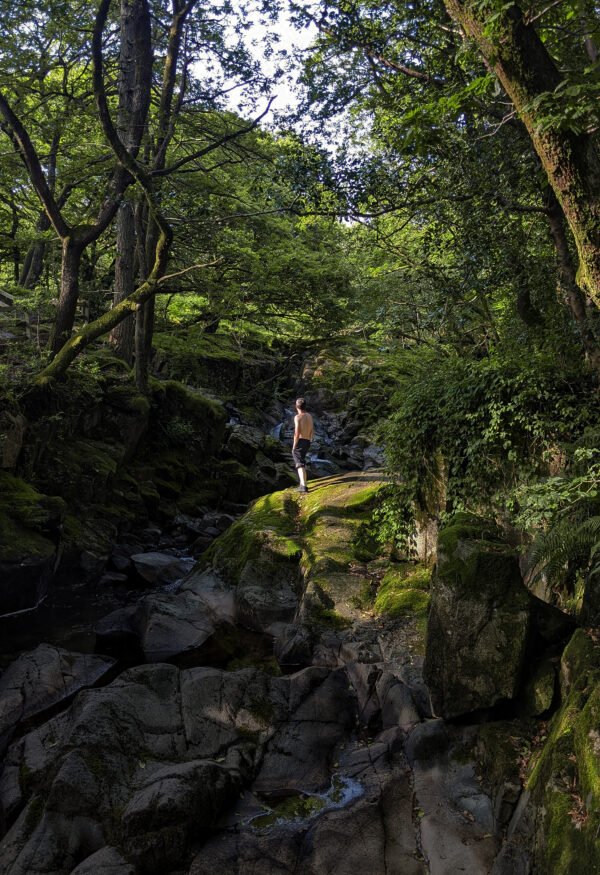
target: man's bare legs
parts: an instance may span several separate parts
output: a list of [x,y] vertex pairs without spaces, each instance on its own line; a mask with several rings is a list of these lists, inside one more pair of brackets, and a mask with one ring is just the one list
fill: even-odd
[[307,489],[307,473],[305,467],[298,467],[297,470],[298,475],[301,489]]

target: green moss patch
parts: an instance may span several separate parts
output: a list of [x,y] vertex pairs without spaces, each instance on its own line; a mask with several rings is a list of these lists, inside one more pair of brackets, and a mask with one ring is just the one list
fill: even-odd
[[357,615],[355,600],[369,574],[357,555],[357,534],[369,520],[375,497],[385,483],[371,475],[342,475],[313,483],[307,495],[300,495],[289,489],[257,499],[245,515],[216,540],[203,557],[201,567],[213,566],[223,572],[231,582],[237,584],[248,561],[263,563],[272,569],[274,564],[300,567],[310,596],[307,600],[307,621],[334,628],[345,628]]
[[431,580],[431,569],[425,566],[403,566],[398,569],[391,569],[385,575],[377,592],[373,607],[376,614],[394,617],[410,615],[422,619],[426,617],[430,601],[429,588]]
[[248,561],[258,559],[261,554],[276,562],[298,562],[301,554],[301,547],[296,535],[296,519],[298,512],[298,505],[287,492],[278,492],[258,499],[244,516],[233,524],[221,537],[217,539],[205,554],[202,561],[203,566],[212,565],[224,571],[232,582],[238,583],[243,569]]
[[469,513],[463,512],[454,514],[447,524],[440,531],[438,541],[438,552],[442,551],[449,554],[454,553],[460,540],[474,540],[478,542],[485,542],[486,548],[506,548],[506,542],[502,538],[500,530],[493,522]]
[[57,530],[65,511],[65,504],[60,498],[43,495],[22,479],[0,470],[0,560],[15,561],[25,558],[49,558],[55,551],[55,544],[46,536],[49,530]]
[[538,844],[538,870],[565,875],[574,871],[589,872],[597,871],[600,864],[600,846],[598,840],[600,829],[600,647],[580,628],[574,634],[564,652],[561,666],[562,704],[549,725],[548,738],[534,759],[527,783],[540,812],[542,839]]

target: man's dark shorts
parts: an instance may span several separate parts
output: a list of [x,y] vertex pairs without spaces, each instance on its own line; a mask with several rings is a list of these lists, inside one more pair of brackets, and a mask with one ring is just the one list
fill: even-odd
[[292,450],[292,454],[294,462],[295,468],[306,467],[306,456],[311,443],[310,440],[300,438],[297,443],[296,448]]

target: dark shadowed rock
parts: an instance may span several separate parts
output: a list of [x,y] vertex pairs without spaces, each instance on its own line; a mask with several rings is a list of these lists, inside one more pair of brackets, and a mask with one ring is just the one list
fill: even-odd
[[310,631],[305,627],[292,624],[283,624],[277,631],[277,636],[274,642],[273,649],[274,655],[281,667],[288,668],[294,667],[299,668],[309,665],[312,660],[313,637]]
[[298,607],[298,594],[299,576],[296,566],[264,560],[252,560],[247,562],[242,570],[235,594],[237,619],[240,624],[258,631],[266,631],[276,623],[289,622],[293,619]]
[[432,720],[418,725],[413,729],[406,742],[405,751],[413,772],[415,801],[421,811],[420,832],[423,850],[429,862],[429,871],[446,875],[453,875],[458,872],[473,873],[489,873],[498,847],[492,801],[481,785],[474,764],[464,752],[474,747],[474,727],[455,728],[446,726],[442,720]]
[[37,607],[47,594],[52,577],[56,558],[56,547],[50,541],[39,536],[35,535],[38,555],[32,556],[24,556],[15,560],[0,561],[0,616],[33,609]]
[[369,445],[363,449],[363,470],[376,469],[382,469],[385,465],[385,455],[383,447],[375,445]]
[[68,699],[84,687],[91,686],[110,671],[114,664],[113,659],[87,654],[75,653],[47,644],[41,644],[33,651],[23,654],[7,668],[0,678],[0,750],[4,750],[9,737],[21,723]]
[[271,701],[276,703],[274,714],[278,711],[283,698],[290,710],[286,721],[282,726],[277,720],[278,730],[266,746],[261,768],[253,787],[255,792],[271,796],[285,796],[294,792],[319,790],[328,785],[330,759],[333,749],[341,740],[353,721],[354,709],[345,673],[341,670],[331,672],[316,668],[308,668],[288,678],[274,678],[271,685]]
[[249,872],[279,875],[301,872],[307,875],[321,875],[328,872],[344,875],[367,872],[373,875],[422,875],[427,871],[420,855],[414,826],[412,789],[396,734],[378,736],[368,747],[354,743],[340,753],[340,761],[330,789],[319,795],[298,794],[280,801],[272,800],[273,807],[265,813],[257,812],[254,798],[238,803],[229,831],[208,842],[197,855],[190,870],[190,875],[207,875],[217,871],[226,875],[244,875]]
[[181,586],[176,593],[154,593],[141,599],[138,605],[117,610],[97,623],[94,629],[100,643],[133,644],[139,648],[147,662],[160,662],[177,658],[184,659],[199,658],[203,648],[219,627],[233,624],[235,614],[233,589],[225,584],[214,573],[193,573]]
[[[2,782],[0,803],[4,811],[21,812],[0,845],[0,871],[5,875],[66,872],[106,844],[106,835],[112,835],[125,859],[137,859],[136,867],[157,875],[180,864],[192,835],[202,835],[239,793],[240,782],[249,775],[255,743],[236,729],[234,701],[226,703],[234,715],[232,736],[226,744],[221,737],[210,754],[199,726],[213,721],[214,699],[200,694],[202,679],[182,690],[179,670],[166,664],[132,668],[106,688],[81,693],[68,711],[21,739],[10,748]],[[237,685],[246,688],[248,678],[241,678]]]
[[514,550],[504,543],[494,525],[478,518],[464,514],[456,516],[440,534],[438,549],[438,565],[432,581],[424,676],[430,690],[435,713],[448,719],[493,705],[500,701],[516,698],[521,683],[530,629],[531,597],[522,582],[517,555]]

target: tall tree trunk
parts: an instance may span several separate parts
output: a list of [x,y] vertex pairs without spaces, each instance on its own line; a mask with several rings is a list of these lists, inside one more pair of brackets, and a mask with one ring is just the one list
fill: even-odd
[[492,24],[481,3],[474,0],[444,0],[449,13],[460,25],[467,36],[474,40],[489,66],[493,69],[524,123],[572,232],[579,256],[579,283],[600,307],[600,156],[591,135],[578,135],[555,124],[543,126],[536,98],[554,91],[563,78],[533,26],[526,23],[521,9],[515,3],[505,8],[500,6]]
[[[135,358],[135,377],[138,390],[147,393],[155,315],[155,299],[150,297],[136,313]],[[140,256],[143,262],[143,275],[147,276],[151,266],[159,237],[159,229],[155,222],[140,211],[138,233],[144,242],[139,248]],[[146,229],[145,240],[141,235],[145,221]]]
[[136,311],[135,336],[135,380],[137,388],[145,395],[148,391],[148,387],[154,319],[154,297],[151,297],[138,307]]
[[79,293],[79,274],[82,254],[85,247],[71,234],[63,239],[61,280],[60,295],[53,329],[50,340],[50,348],[54,356],[58,352],[66,341],[70,338],[74,323]]
[[556,250],[558,263],[558,289],[579,330],[586,357],[592,367],[596,370],[600,370],[600,350],[590,322],[590,315],[587,308],[585,296],[577,282],[575,265],[569,248],[567,235],[562,211],[552,189],[549,189],[546,196],[547,214],[550,233]]
[[[147,13],[137,0],[121,0],[120,23],[119,104],[117,119],[117,131],[124,145],[132,155],[137,154],[145,126],[150,92],[146,81],[150,74],[150,67],[140,61],[146,50],[145,42],[139,43],[140,26],[145,27]],[[123,201],[117,215],[116,230],[116,255],[113,306],[129,296],[135,288],[136,236],[133,208],[130,203]],[[130,364],[133,360],[134,350],[134,314],[132,313],[112,331],[109,339],[118,355]],[[145,269],[141,274],[144,279],[149,275]]]
[[[129,201],[125,200],[121,205],[117,214],[116,231],[116,254],[113,302],[117,304],[133,292],[135,280],[136,244],[133,209]],[[115,353],[131,365],[133,360],[134,346],[134,315],[132,312],[128,317],[116,326],[110,334],[109,341],[113,346]]]

